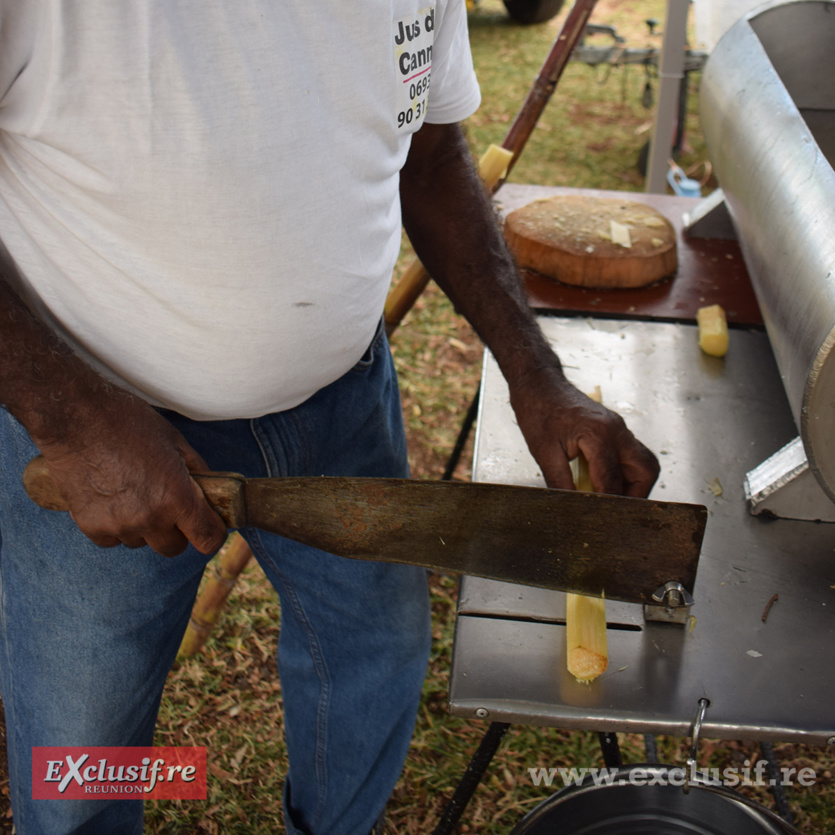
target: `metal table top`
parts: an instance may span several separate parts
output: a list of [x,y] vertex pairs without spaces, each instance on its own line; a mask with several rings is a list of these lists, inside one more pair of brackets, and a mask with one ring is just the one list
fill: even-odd
[[[565,364],[567,375],[584,391],[600,384],[604,402],[622,414],[633,432],[657,453],[663,469],[652,498],[706,504],[710,514],[695,587],[694,628],[644,621],[641,606],[609,602],[609,670],[592,685],[578,685],[565,669],[564,594],[468,577],[462,581],[450,684],[450,712],[456,715],[577,729],[688,735],[701,697],[711,700],[703,731],[705,737],[800,741],[822,745],[835,734],[832,688],[835,672],[835,525],[763,519],[748,514],[743,491],[744,474],[797,435],[766,335],[762,331],[732,330],[730,350],[723,360],[706,356],[698,349],[695,326],[657,322],[543,317],[543,327]],[[542,479],[515,423],[504,382],[492,357],[485,358],[474,470],[475,480],[542,486]],[[764,623],[762,613],[774,593],[780,595]]]

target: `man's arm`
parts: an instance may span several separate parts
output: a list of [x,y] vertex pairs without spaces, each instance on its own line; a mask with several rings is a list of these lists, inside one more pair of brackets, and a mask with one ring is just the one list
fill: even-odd
[[227,534],[224,524],[207,503],[197,484],[189,476],[189,470],[207,470],[205,463],[177,431],[143,400],[108,383],[55,337],[16,296],[0,270],[0,401],[23,425],[44,456],[79,528],[98,545],[110,546],[122,543],[135,548],[146,544],[167,557],[182,552],[189,540],[203,553],[211,553],[221,546]]
[[512,404],[525,439],[549,486],[569,489],[573,486],[568,462],[582,452],[588,460],[592,484],[597,491],[646,497],[660,472],[655,456],[632,435],[620,416],[587,398],[566,380],[559,361],[542,334],[531,311],[515,267],[493,215],[491,202],[473,167],[469,150],[459,126],[425,124],[414,136],[407,161],[401,173],[400,193],[405,230],[424,266],[474,328],[495,357],[509,385]]

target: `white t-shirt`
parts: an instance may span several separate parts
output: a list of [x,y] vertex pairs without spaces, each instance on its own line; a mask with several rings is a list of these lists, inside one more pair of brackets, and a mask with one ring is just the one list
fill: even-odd
[[478,107],[479,96],[468,45],[464,0],[364,0],[350,3],[309,0],[72,0],[0,0],[0,235],[20,271],[20,292],[84,357],[106,375],[154,402],[200,420],[252,417],[295,406],[351,368],[368,346],[380,317],[400,242],[399,172],[408,152],[410,136],[423,122],[452,123],[467,117]]

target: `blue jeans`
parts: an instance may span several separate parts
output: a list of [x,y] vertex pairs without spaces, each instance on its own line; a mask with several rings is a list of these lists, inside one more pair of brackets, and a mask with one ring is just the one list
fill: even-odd
[[[52,801],[31,799],[31,750],[33,746],[150,746],[163,686],[185,629],[207,558],[191,548],[172,560],[145,549],[100,549],[80,534],[67,514],[37,508],[21,489],[21,470],[37,451],[20,425],[0,408],[0,684],[6,715],[12,799],[16,828],[21,835],[61,835],[65,833],[139,833],[142,828],[141,800]],[[278,654],[290,766],[285,785],[285,823],[289,834],[368,835],[396,782],[409,746],[429,650],[429,603],[425,571],[416,568],[335,557],[260,531],[243,532],[281,600],[281,625]],[[408,469],[397,385],[385,335],[380,331],[366,354],[352,371],[294,410],[253,420],[196,422],[165,412],[213,469],[237,471],[250,477],[306,475],[406,476]]]

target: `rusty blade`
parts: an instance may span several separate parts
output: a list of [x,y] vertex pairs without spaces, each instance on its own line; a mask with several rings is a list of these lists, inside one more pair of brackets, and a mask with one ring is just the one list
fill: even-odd
[[669,581],[679,581],[690,593],[693,589],[707,514],[704,506],[551,489],[480,483],[459,483],[388,479],[318,478],[246,479],[245,486],[245,525],[266,530],[341,556],[422,566],[437,571],[476,576],[552,589],[599,595],[634,603],[649,603],[652,593]]

